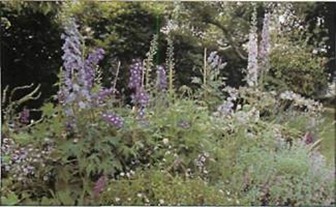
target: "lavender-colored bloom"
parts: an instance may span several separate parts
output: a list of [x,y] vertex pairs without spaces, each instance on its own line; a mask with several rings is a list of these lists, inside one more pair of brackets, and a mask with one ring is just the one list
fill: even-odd
[[256,17],[256,12],[254,12],[252,19],[252,24],[249,35],[248,50],[248,58],[247,75],[246,80],[248,85],[251,86],[256,86],[258,82],[258,63],[257,59],[258,55],[258,38],[257,34]]
[[66,25],[65,26],[65,34],[62,35],[62,39],[66,40],[62,48],[64,52],[64,55],[62,56],[65,76],[65,83],[68,91],[72,89],[72,76],[75,71],[81,71],[82,68],[83,70],[83,66],[84,64],[82,59],[81,44],[82,44],[81,40],[81,36],[78,30],[78,26],[73,19],[70,19]]
[[130,67],[130,75],[128,87],[132,89],[137,89],[141,87],[142,81],[143,66],[140,60],[133,60],[133,64]]
[[24,108],[22,112],[20,114],[20,122],[24,124],[28,124],[30,121],[29,122],[30,111],[28,109]]
[[269,66],[269,62],[270,44],[270,38],[269,29],[270,19],[270,15],[269,13],[265,13],[263,24],[262,33],[262,37],[259,54],[260,63],[262,68],[266,73],[267,71]]
[[167,77],[165,69],[163,66],[158,66],[157,69],[157,88],[162,91],[162,90],[166,90],[167,88]]
[[99,197],[100,193],[102,192],[106,185],[107,180],[105,176],[101,176],[96,182],[95,185],[93,189],[94,195],[96,198]]
[[144,107],[148,105],[149,101],[149,96],[147,92],[141,87],[142,88],[138,88],[138,89],[135,94],[135,95],[132,96],[132,100],[134,104],[138,104],[142,107]]
[[102,115],[103,120],[112,125],[116,127],[117,128],[122,128],[123,126],[123,121],[122,117],[118,116],[117,114],[111,113],[106,113]]
[[232,101],[225,101],[224,103],[217,108],[217,110],[220,114],[225,116],[231,114],[233,110],[234,105]]
[[102,88],[98,93],[93,95],[94,99],[95,100],[97,105],[101,105],[104,104],[104,103],[108,97],[112,97],[111,96],[118,93],[118,92],[116,89],[112,88]]
[[207,59],[207,63],[210,65],[211,69],[215,69],[219,70],[223,69],[226,65],[228,63],[222,63],[222,61],[220,57],[217,53],[217,51],[212,51],[214,52],[211,52]]
[[85,62],[83,73],[82,82],[83,80],[83,84],[88,90],[89,88],[90,90],[94,83],[95,71],[95,66],[103,59],[105,52],[102,48],[99,48],[89,54]]

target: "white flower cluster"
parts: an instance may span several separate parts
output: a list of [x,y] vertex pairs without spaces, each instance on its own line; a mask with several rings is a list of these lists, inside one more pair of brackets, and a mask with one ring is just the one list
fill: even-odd
[[304,97],[299,94],[295,93],[292,91],[285,91],[279,95],[280,99],[285,100],[293,101],[293,105],[295,106],[302,107],[306,107],[307,111],[310,112],[322,112],[323,110],[323,105],[320,103],[311,99],[308,99]]
[[203,153],[199,154],[197,158],[194,161],[196,165],[201,173],[208,174],[208,170],[207,172],[205,164],[206,162],[209,158],[209,154],[206,152]]
[[177,22],[173,20],[168,20],[166,25],[165,26],[161,28],[160,32],[162,32],[162,33],[167,35],[171,32],[177,30],[179,27]]

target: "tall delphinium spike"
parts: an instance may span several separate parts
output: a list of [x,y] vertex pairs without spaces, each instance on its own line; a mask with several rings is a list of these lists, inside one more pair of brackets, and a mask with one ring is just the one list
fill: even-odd
[[140,113],[138,114],[140,118],[143,118],[143,111],[139,111],[138,110],[139,109],[143,110],[143,108],[147,106],[149,102],[149,96],[143,86],[142,78],[144,71],[142,61],[138,60],[133,60],[133,64],[130,67],[130,75],[128,87],[134,90],[134,92],[131,97],[132,97],[132,102]]
[[[81,52],[82,39],[80,34],[78,30],[78,26],[75,22],[71,17],[65,24],[65,33],[61,37],[65,41],[62,47],[64,53],[62,57],[63,63],[63,72],[62,70],[64,80],[64,84],[60,88],[59,94],[59,98],[65,98],[59,101],[65,106],[70,104],[74,102],[78,94],[80,88],[77,82],[78,77],[76,75],[78,71],[82,71],[84,66],[84,62],[82,58],[82,50]],[[67,110],[69,115],[72,114],[72,110],[69,106]]]
[[255,8],[252,17],[251,26],[249,35],[248,50],[248,58],[247,75],[246,79],[248,86],[253,87],[258,85],[258,63],[257,59],[258,55],[258,44],[257,25],[257,13]]
[[269,61],[270,45],[270,35],[269,30],[270,20],[271,14],[268,12],[266,12],[264,16],[262,32],[261,37],[262,38],[261,40],[259,52],[260,68],[260,73],[261,75],[260,80],[263,81],[264,77],[267,73],[269,69],[270,65]]
[[62,48],[64,53],[62,57],[63,63],[63,71],[62,69],[64,83],[60,87],[58,94],[59,101],[65,108],[64,110],[68,120],[66,124],[69,128],[73,128],[75,124],[74,112],[71,106],[76,100],[81,86],[78,85],[78,79],[77,75],[78,71],[82,71],[84,67],[84,62],[82,56],[83,56],[81,48],[82,44],[82,37],[78,30],[78,26],[73,18],[69,18],[66,22],[64,26],[65,30],[61,37],[64,41]]

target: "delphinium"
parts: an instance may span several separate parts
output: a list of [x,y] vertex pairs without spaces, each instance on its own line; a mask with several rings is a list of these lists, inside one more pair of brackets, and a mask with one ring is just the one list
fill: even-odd
[[123,124],[123,118],[118,115],[114,113],[103,113],[102,117],[103,119],[103,120],[117,128],[122,128]]
[[261,72],[265,73],[268,71],[269,67],[269,62],[270,44],[270,36],[269,32],[270,18],[271,16],[269,12],[266,12],[264,16],[262,32],[261,37],[262,37],[259,50],[259,57],[261,69],[264,70]]
[[249,35],[248,50],[248,58],[247,75],[246,79],[248,86],[252,87],[253,86],[257,86],[258,80],[258,59],[257,61],[258,53],[258,45],[257,26],[257,22],[256,11],[254,11],[252,17],[252,23]]
[[[78,30],[78,27],[73,19],[70,19],[65,26],[65,32],[62,36],[65,42],[62,48],[64,52],[62,58],[64,62],[63,65],[63,79],[64,83],[61,87],[58,95],[59,101],[64,107],[65,114],[68,118],[67,127],[70,129],[75,126],[76,121],[74,109],[74,105],[81,109],[99,108],[106,105],[108,101],[110,101],[117,92],[114,87],[108,88],[100,87],[98,91],[94,92],[93,89],[95,85],[96,69],[99,63],[104,57],[105,51],[101,48],[96,49],[89,53],[86,59],[82,51],[83,46],[82,37]],[[113,125],[118,128],[122,127],[122,118],[116,114],[108,112],[102,113],[102,118],[108,123]],[[141,75],[137,81],[138,85],[141,81]]]
[[141,61],[137,59],[138,60],[133,60],[133,64],[130,67],[130,75],[128,87],[133,90],[132,99],[132,103],[139,109],[138,114],[138,116],[141,120],[144,116],[144,112],[145,108],[149,103],[149,95],[145,90],[143,86],[142,77],[143,77],[144,69],[143,65]]

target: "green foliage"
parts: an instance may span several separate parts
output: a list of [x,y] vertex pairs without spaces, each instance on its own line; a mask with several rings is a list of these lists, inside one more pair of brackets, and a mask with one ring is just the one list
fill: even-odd
[[136,176],[130,179],[123,179],[111,181],[107,189],[103,194],[101,198],[103,205],[147,205],[149,204],[154,205],[215,205],[234,204],[234,201],[229,202],[223,191],[216,188],[217,187],[210,186],[201,179],[183,179],[180,177],[173,177],[167,172],[155,170],[150,170],[148,171],[144,171],[136,172]]
[[297,46],[293,47],[287,44],[289,39],[285,38],[275,42],[276,44],[271,54],[271,65],[270,76],[273,78],[269,80],[269,84],[274,87],[275,86],[281,90],[291,90],[309,97],[314,97],[318,96],[321,91],[327,87],[327,77],[323,69],[323,64],[324,58],[313,54],[313,50],[309,47],[307,45],[303,44],[298,41],[291,43]]

